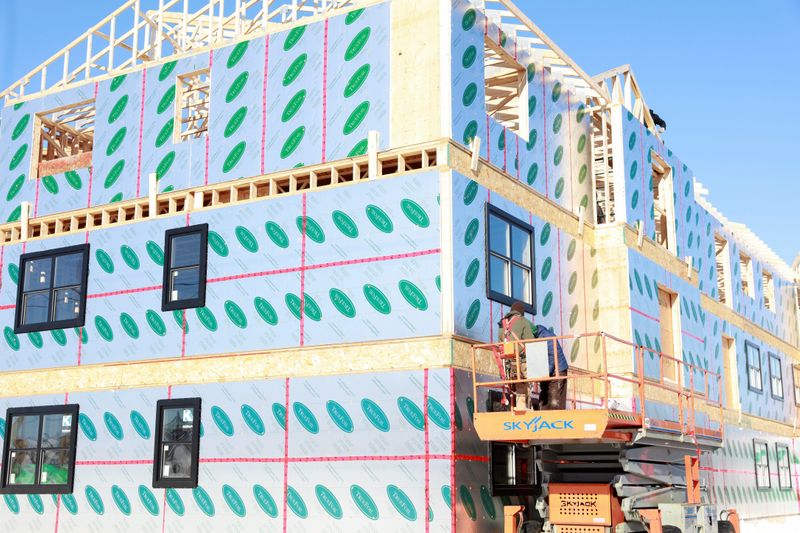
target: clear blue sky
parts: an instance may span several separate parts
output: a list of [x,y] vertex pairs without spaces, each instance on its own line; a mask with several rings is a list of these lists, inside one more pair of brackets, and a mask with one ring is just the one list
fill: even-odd
[[[800,250],[800,171],[797,109],[800,81],[800,0],[770,0],[762,2],[707,0],[656,2],[577,0],[563,1],[517,0],[524,11],[591,75],[624,63],[631,63],[650,106],[669,123],[664,139],[711,191],[710,199],[729,219],[746,224],[789,263]],[[110,12],[117,2],[82,0],[0,0],[0,86],[5,88]]]

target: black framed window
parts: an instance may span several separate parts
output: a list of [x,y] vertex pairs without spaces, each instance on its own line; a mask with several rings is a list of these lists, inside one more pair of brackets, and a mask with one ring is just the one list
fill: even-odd
[[487,248],[486,258],[487,270],[487,298],[511,306],[516,300],[526,305],[526,311],[535,314],[535,276],[533,244],[534,240],[534,228],[529,224],[504,212],[491,204],[487,204],[486,214]]
[[73,489],[79,407],[77,404],[20,408],[11,408],[7,409],[2,462],[2,479],[0,483],[0,491],[4,493],[33,494],[60,494],[71,493]]
[[162,311],[200,307],[205,305],[207,261],[207,248],[208,224],[200,224],[181,228],[168,230],[165,235],[165,252],[162,297]]
[[784,394],[782,376],[782,370],[780,360],[776,354],[768,353],[770,376],[771,394],[773,398],[780,400],[784,400]]
[[756,485],[758,489],[769,489],[771,486],[769,461],[768,452],[768,446],[766,442],[757,440],[753,440],[756,480]]
[[745,345],[748,385],[749,389],[756,392],[763,392],[763,387],[761,365],[760,352],[759,348],[750,342],[746,340]]
[[89,243],[80,245],[39,252],[24,254],[20,257],[16,312],[14,333],[21,333],[83,326],[85,321],[86,290],[88,277]]
[[782,444],[776,444],[776,460],[778,471],[779,488],[782,490],[790,490],[792,487],[791,477],[790,456],[789,446]]
[[196,398],[161,400],[157,402],[153,482],[153,488],[196,488],[198,483],[198,467],[200,432],[201,398]]
[[800,367],[797,365],[792,365],[794,398],[796,406],[800,406]]

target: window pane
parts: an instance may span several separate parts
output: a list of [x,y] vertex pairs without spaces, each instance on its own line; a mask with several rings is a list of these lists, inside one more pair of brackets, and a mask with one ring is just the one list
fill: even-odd
[[54,414],[50,415],[44,415],[43,421],[41,448],[68,448],[71,444],[72,415],[66,414]]
[[36,324],[43,323],[48,321],[50,298],[50,291],[27,294],[23,296],[22,324]]
[[35,448],[38,446],[39,427],[40,416],[34,415],[26,416],[13,416],[11,424],[11,430],[9,447],[14,449]]
[[490,290],[510,296],[509,277],[507,272],[509,263],[507,261],[492,255],[490,257],[489,271],[490,277]]
[[191,444],[164,444],[162,450],[162,477],[175,479],[178,478],[189,478],[191,471],[192,459]]
[[172,237],[171,246],[171,254],[170,267],[173,268],[196,265],[200,264],[200,255],[201,233],[193,233],[191,234],[180,235]]
[[37,466],[37,451],[11,451],[9,458],[11,464],[8,473],[7,485],[29,485],[34,484]]
[[530,272],[526,269],[513,265],[511,266],[512,280],[513,298],[526,303],[531,303],[530,292]]
[[509,224],[494,215],[489,215],[489,240],[490,250],[498,253],[507,257],[510,255],[508,247],[509,233]]
[[171,272],[171,280],[170,301],[174,301],[191,299],[199,297],[199,267],[192,267],[190,268],[179,269]]
[[54,316],[53,320],[58,321],[78,318],[81,306],[81,300],[80,287],[73,287],[69,288],[57,289],[55,293]]
[[56,450],[42,450],[42,467],[40,475],[40,484],[66,484],[68,480],[68,475],[70,460],[70,455],[69,450],[63,449]]
[[35,259],[25,261],[24,270],[24,282],[23,291],[27,292],[50,288],[52,261],[51,257]]
[[70,285],[81,285],[82,279],[83,255],[81,252],[62,256],[56,258],[55,282],[53,287],[62,287]]
[[180,408],[171,408],[163,410],[162,437],[162,441],[175,443],[178,442],[191,442],[194,416],[193,409],[184,407]]
[[530,263],[531,256],[530,249],[530,232],[522,229],[516,226],[511,226],[511,235],[512,259],[527,266],[531,266]]

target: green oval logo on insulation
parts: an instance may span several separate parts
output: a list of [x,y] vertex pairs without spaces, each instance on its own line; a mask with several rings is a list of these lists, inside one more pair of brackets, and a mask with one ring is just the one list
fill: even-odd
[[585,148],[586,143],[586,139],[587,139],[585,134],[582,134],[579,138],[577,145],[577,147],[578,153],[582,153]]
[[205,515],[212,517],[215,515],[215,507],[212,500],[206,491],[202,487],[198,486],[191,491],[196,504]]
[[411,500],[402,489],[394,485],[387,485],[387,495],[394,508],[406,519],[410,521],[416,521],[417,517],[417,512]]
[[356,143],[348,154],[348,157],[355,157],[361,155],[367,154],[368,144],[368,140],[365,138],[360,141]]
[[473,82],[468,84],[463,93],[462,98],[462,103],[465,107],[469,107],[474,101],[477,95],[477,85]]
[[367,115],[370,107],[369,101],[364,101],[357,106],[350,114],[343,127],[343,132],[345,135],[349,135],[358,128]]
[[407,280],[401,280],[398,285],[401,294],[408,303],[413,307],[419,310],[424,311],[428,309],[428,303],[424,293],[420,290],[418,286]]
[[329,292],[329,295],[331,302],[340,313],[346,317],[350,318],[354,318],[356,314],[355,306],[350,298],[342,291],[336,288],[332,288]]
[[15,495],[11,494],[4,494],[3,497],[7,507],[14,514],[19,514],[20,507],[17,499]]
[[114,273],[114,265],[112,260],[108,253],[101,249],[96,250],[96,259],[99,265],[105,272],[110,273]]
[[224,131],[224,137],[227,138],[231,137],[239,128],[243,122],[247,114],[247,106],[242,106],[232,115],[227,124]]
[[245,86],[247,82],[249,77],[249,71],[244,71],[238,75],[231,84],[226,94],[225,99],[225,103],[230,103],[238,97],[241,93]]
[[282,82],[283,86],[287,87],[297,79],[302,72],[307,62],[307,53],[302,53],[291,63],[287,69]]
[[636,141],[636,136],[635,132],[632,132],[629,137],[628,146],[631,150],[635,147]]
[[80,190],[82,186],[82,182],[81,178],[77,172],[73,170],[65,172],[65,178],[68,184],[75,190]]
[[300,126],[291,133],[287,138],[281,150],[280,155],[281,159],[285,159],[291,155],[299,146],[304,136],[305,130],[305,126]]
[[172,137],[174,128],[174,119],[170,118],[162,127],[158,134],[156,138],[155,146],[159,148],[162,146]]
[[108,121],[109,125],[114,122],[121,116],[125,109],[128,102],[128,95],[123,95],[115,104],[109,114]]
[[555,167],[556,166],[560,165],[561,162],[563,158],[563,155],[564,151],[563,146],[558,146],[555,151],[553,159]]
[[4,327],[4,336],[7,343],[12,350],[19,351],[20,345],[18,338],[11,327]]
[[129,337],[136,339],[139,337],[139,330],[138,326],[133,318],[128,314],[123,312],[120,316],[120,322],[124,330]]
[[227,257],[229,253],[228,247],[224,239],[216,232],[212,230],[208,232],[208,244],[215,253],[221,257]]
[[253,234],[246,228],[242,226],[237,226],[234,232],[236,236],[238,241],[242,246],[246,250],[252,253],[256,253],[258,250],[258,244],[257,240]]
[[465,245],[470,246],[475,239],[478,233],[479,227],[479,222],[477,218],[474,218],[468,225],[465,232],[465,240],[464,238]]
[[368,26],[357,33],[348,46],[344,55],[345,61],[349,61],[355,58],[359,54],[366,44],[369,38],[371,31]]
[[315,493],[318,501],[325,511],[332,517],[338,520],[342,519],[342,508],[334,494],[329,489],[319,483],[315,488]]
[[273,518],[277,518],[278,514],[278,508],[273,498],[267,490],[262,486],[257,484],[253,486],[253,495],[257,503],[264,513]]
[[469,145],[471,144],[477,133],[478,125],[476,121],[472,119],[467,125],[464,130],[463,139],[464,144]]
[[37,514],[41,515],[44,511],[44,504],[41,497],[35,494],[28,494],[27,498],[32,508]]
[[558,134],[562,125],[563,119],[562,114],[559,113],[555,118],[553,122],[553,126],[552,126],[554,134]]
[[364,414],[370,423],[378,430],[385,433],[390,430],[390,423],[383,410],[373,401],[365,397],[361,402],[361,407]]
[[109,203],[113,203],[121,201],[123,197],[123,195],[121,192],[116,194],[110,199]]
[[123,74],[113,78],[111,83],[110,86],[110,92],[115,92],[124,82],[127,76],[127,74]]
[[470,180],[469,184],[466,186],[463,197],[463,201],[465,206],[471,205],[475,199],[477,195],[478,191],[478,184],[474,181]]
[[430,224],[430,220],[424,209],[417,203],[409,199],[403,199],[401,202],[401,208],[406,217],[415,225],[426,229]]
[[89,484],[85,489],[85,495],[90,506],[98,515],[103,515],[105,510],[104,505],[100,496],[96,489]]
[[477,11],[473,8],[469,8],[464,14],[462,18],[461,24],[463,31],[469,31],[475,24],[477,17]]
[[133,410],[130,414],[130,420],[133,427],[137,434],[142,438],[146,440],[150,438],[150,434],[151,435],[149,426],[146,420],[142,414],[137,411]]
[[158,79],[159,81],[163,81],[167,79],[167,78],[172,72],[175,68],[177,64],[177,61],[170,61],[172,62],[165,63],[162,67],[159,72]]
[[103,418],[106,427],[109,432],[115,439],[119,441],[123,439],[124,435],[123,429],[119,421],[113,414],[109,412],[105,412]]
[[195,312],[197,317],[203,326],[208,330],[213,332],[217,330],[218,324],[216,319],[212,312],[206,307],[196,308]]
[[442,429],[447,430],[451,428],[450,418],[445,407],[435,399],[429,396],[427,400],[428,412],[428,417],[431,422]]
[[367,491],[358,485],[351,485],[350,490],[351,498],[362,514],[371,520],[378,520],[379,516],[378,508],[374,500]]
[[137,255],[130,246],[126,245],[122,245],[120,248],[120,255],[122,256],[123,260],[130,268],[134,270],[138,270],[140,266],[140,262]]
[[175,86],[173,85],[163,93],[164,94],[159,101],[156,111],[159,115],[168,109],[169,109],[175,99]]
[[470,68],[474,63],[477,56],[477,51],[475,46],[469,45],[465,50],[462,56],[462,68],[466,69]]
[[15,153],[12,158],[9,165],[9,171],[13,171],[22,161],[27,151],[28,145],[23,143]]
[[295,116],[302,106],[305,100],[307,94],[305,89],[301,89],[294,95],[286,105],[281,116],[281,121],[285,123],[292,119]]
[[112,494],[112,498],[114,502],[117,507],[124,515],[129,516],[131,513],[131,505],[129,500],[125,492],[118,485],[113,485],[111,490]]
[[76,335],[79,339],[80,344],[87,344],[88,342],[88,332],[87,328],[81,327],[80,328],[76,327],[74,328],[73,328]]
[[150,240],[146,242],[146,250],[150,258],[159,266],[163,266],[163,262],[164,258],[163,252],[159,245],[154,242]]
[[286,428],[286,417],[287,413],[284,405],[277,403],[273,403],[272,407],[272,411],[275,418],[279,425],[285,430]]
[[241,141],[235,145],[225,160],[222,167],[223,173],[228,173],[238,164],[242,157],[245,151],[246,147],[246,141]]
[[224,307],[226,314],[233,324],[241,329],[245,329],[247,326],[247,319],[245,314],[239,306],[234,302],[230,300],[227,300],[224,305]]
[[465,278],[465,285],[468,287],[472,286],[476,280],[480,270],[480,263],[478,259],[473,259],[469,265],[466,271]]
[[173,311],[173,316],[178,327],[183,331],[185,329],[188,334],[189,330],[188,321],[184,324],[184,316],[185,310],[178,309]]
[[370,204],[365,207],[367,216],[371,223],[380,231],[384,233],[391,233],[393,230],[393,223],[384,210],[374,205]]
[[268,236],[272,242],[276,245],[281,248],[287,248],[289,244],[289,240],[287,235],[283,229],[277,224],[274,222],[270,221],[265,224],[265,229]]
[[288,485],[287,494],[287,503],[289,507],[295,515],[302,519],[308,518],[308,511],[305,503],[299,493],[292,487]]
[[638,204],[639,195],[639,191],[635,190],[631,198],[631,208],[635,208]]
[[306,29],[306,25],[296,27],[289,31],[284,42],[283,49],[284,51],[288,51],[296,45],[302,37]]
[[151,515],[155,516],[159,516],[159,506],[157,500],[151,490],[147,487],[141,484],[138,488],[138,494],[141,502],[144,507]]
[[553,301],[553,292],[548,292],[545,297],[542,306],[542,312],[543,316],[547,316],[550,312]]
[[471,520],[475,521],[477,517],[477,513],[474,501],[469,490],[465,485],[461,485],[459,491],[460,498],[463,505]]
[[320,321],[322,317],[322,312],[320,308],[314,299],[306,293],[304,293],[304,314],[312,320],[316,321]]
[[467,311],[465,324],[466,324],[467,329],[471,329],[475,324],[477,320],[480,313],[480,301],[476,298],[471,304]]
[[234,432],[234,427],[231,420],[225,411],[216,405],[212,407],[211,412],[212,418],[215,424],[223,434],[229,437],[233,436]]
[[578,181],[581,185],[585,181],[588,173],[588,168],[586,164],[583,164],[579,170]]
[[345,20],[345,25],[349,25],[356,21],[363,13],[365,8],[361,8],[350,12],[346,15]]
[[97,441],[97,432],[95,427],[91,420],[88,416],[83,413],[80,413],[79,418],[79,426],[83,434],[91,441]]
[[[570,328],[574,327],[577,322],[578,318],[579,309],[576,303],[571,310],[569,318],[569,324]],[[577,348],[579,344],[575,344],[575,348]]]
[[17,264],[11,263],[8,267],[8,272],[9,276],[14,284],[18,284],[18,274],[19,272]]
[[63,494],[61,497],[61,501],[64,505],[65,509],[72,515],[76,515],[78,511],[78,506],[76,500],[72,494]]
[[493,520],[496,518],[496,508],[494,502],[490,493],[488,489],[485,485],[481,485],[480,490],[481,501],[485,511],[488,516]]
[[402,396],[398,398],[397,403],[399,409],[402,415],[409,424],[416,429],[422,431],[425,425],[423,412],[413,401],[406,397]]
[[38,332],[29,332],[27,335],[31,343],[37,348],[42,348],[43,344],[43,340],[41,334]]
[[9,189],[7,195],[6,200],[9,201],[16,197],[22,188],[22,187],[25,182],[26,176],[23,174],[16,178]]
[[296,295],[291,293],[287,293],[284,298],[285,303],[290,312],[299,320],[300,318],[301,303],[300,298]]
[[268,301],[261,297],[256,297],[254,301],[254,305],[259,316],[267,323],[274,326],[278,324],[278,316],[274,308]]
[[113,331],[109,323],[103,316],[97,315],[94,320],[96,328],[100,336],[105,340],[109,342],[113,340]]
[[244,41],[239,43],[232,49],[230,54],[227,60],[226,65],[228,69],[233,68],[241,59],[245,54],[248,48],[249,41]]
[[387,315],[391,313],[391,304],[382,291],[372,284],[365,284],[363,287],[363,294],[370,305],[378,312]]
[[122,127],[116,132],[109,142],[106,151],[106,156],[111,156],[120,146],[124,140],[127,132],[127,127]]
[[30,114],[26,114],[18,121],[15,127],[12,132],[11,139],[13,141],[17,140],[22,134],[25,130],[30,120]]
[[540,238],[540,245],[543,246],[548,242],[550,235],[551,231],[551,227],[549,223],[546,223],[543,227],[541,231]]
[[52,194],[58,194],[59,190],[58,183],[52,175],[48,175],[41,178],[42,184],[46,190]]
[[222,489],[223,496],[228,506],[234,514],[240,517],[244,517],[246,514],[246,509],[243,501],[236,490],[229,485],[225,484]]
[[562,85],[560,82],[556,82],[553,87],[551,96],[552,98],[553,103],[554,102],[558,101],[561,95],[562,89]]
[[[322,227],[312,218],[306,215],[305,220],[305,232],[307,237],[313,241],[322,244],[325,240],[325,235]],[[296,219],[296,224],[299,231],[303,232],[304,226],[304,220],[302,216],[298,216]]]
[[348,98],[355,94],[359,90],[366,80],[370,72],[370,64],[364,64],[353,73],[344,89],[344,97]]
[[326,402],[326,409],[332,421],[339,429],[347,433],[352,433],[354,429],[354,425],[352,420],[345,408],[335,401],[330,400]]
[[[124,169],[125,163],[125,159],[120,159],[110,170],[104,182],[104,188],[107,189],[113,186],[118,180],[122,173]],[[56,184],[56,191],[49,191],[57,194],[58,190],[57,185]]]
[[265,434],[265,426],[261,417],[254,408],[244,403],[241,407],[241,414],[247,426],[257,435],[262,436]]
[[171,167],[175,159],[176,155],[175,151],[170,151],[162,158],[157,167],[156,170],[157,179],[159,180],[163,178],[167,173]]
[[541,277],[542,281],[545,281],[549,275],[551,271],[552,265],[552,261],[551,257],[547,257],[544,261],[542,265],[541,273]]
[[350,238],[356,238],[359,234],[358,229],[354,221],[345,213],[336,209],[332,214],[332,218],[335,225],[341,233]]
[[166,326],[164,322],[159,313],[153,310],[148,310],[146,313],[146,320],[151,329],[158,335],[163,337],[166,333]]
[[565,185],[565,181],[563,177],[557,181],[557,183],[555,189],[555,196],[557,199],[560,198],[563,193]]
[[176,490],[172,488],[168,488],[166,491],[166,502],[170,508],[175,514],[179,516],[183,516],[185,512],[185,507],[182,500],[180,496]]

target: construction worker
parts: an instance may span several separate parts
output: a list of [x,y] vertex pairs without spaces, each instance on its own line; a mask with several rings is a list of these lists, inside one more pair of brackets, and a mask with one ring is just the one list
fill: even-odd
[[[555,360],[555,349],[558,354],[558,375],[559,379],[541,382],[541,390],[539,398],[539,408],[543,410],[552,409],[565,409],[566,405],[567,375],[568,365],[559,341],[547,341],[549,376],[556,377]],[[541,325],[536,325],[531,321],[527,320],[524,315],[524,306],[522,302],[516,301],[500,322],[499,341],[504,342],[556,337],[555,333],[550,329]],[[517,409],[523,408],[526,396],[529,391],[529,384],[518,384],[514,386]],[[527,376],[526,355],[523,346],[518,347],[520,354],[520,368],[523,378]],[[506,374],[508,379],[516,379],[516,365],[514,361],[506,361]]]

